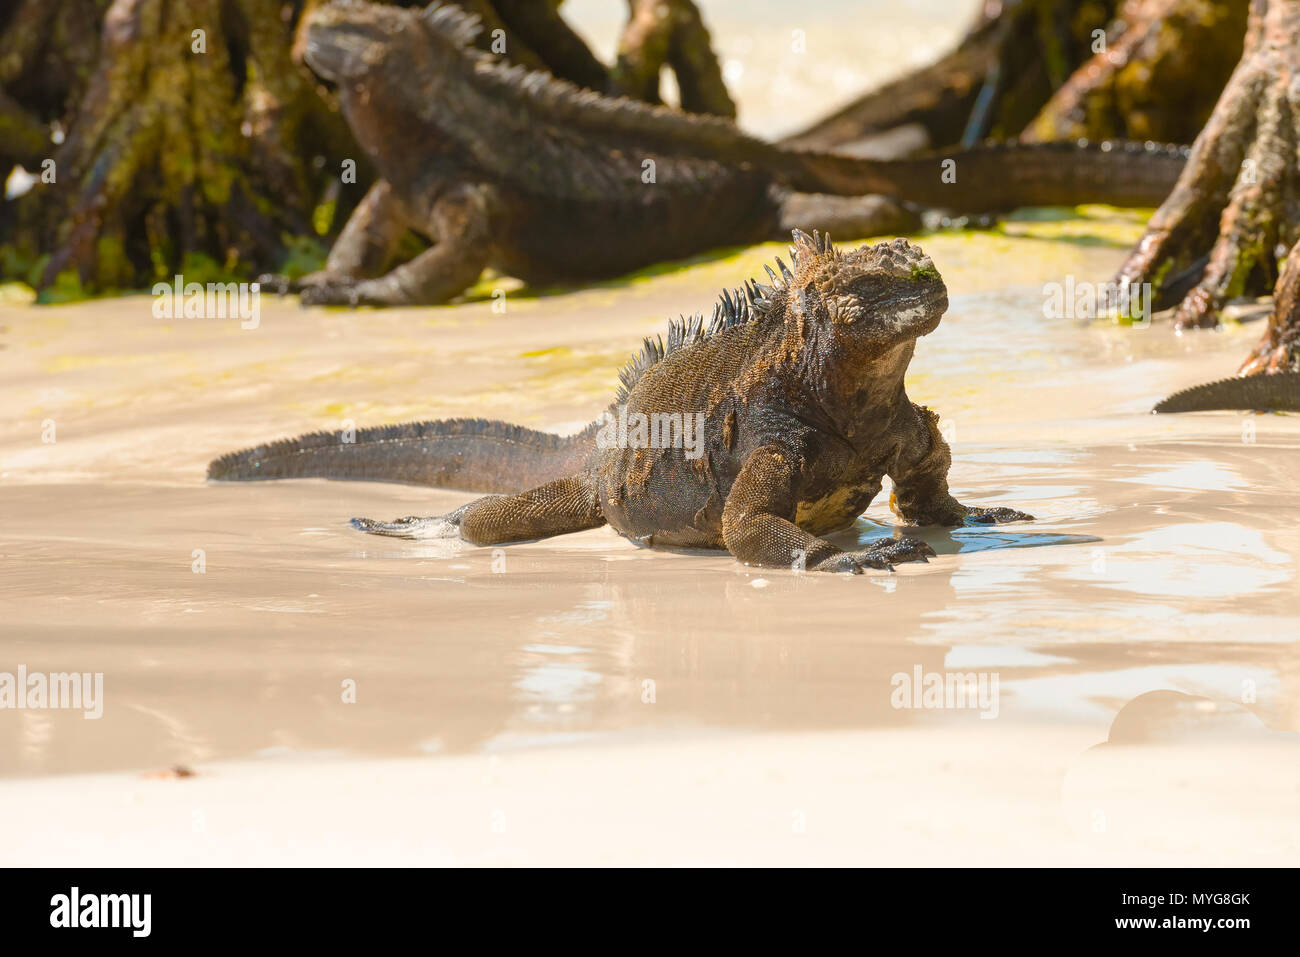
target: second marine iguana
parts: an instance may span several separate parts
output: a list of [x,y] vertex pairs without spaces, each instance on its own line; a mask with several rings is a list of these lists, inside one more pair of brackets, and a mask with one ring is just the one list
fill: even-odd
[[893,480],[892,509],[914,525],[1010,522],[1033,517],[1010,508],[963,506],[949,492],[947,477],[952,458],[933,411],[909,401],[903,381],[918,338],[935,330],[948,304],[946,288],[930,258],[903,238],[842,253],[825,237],[794,231],[793,271],[778,259],[767,286],[752,282],[722,296],[708,325],[701,315],[671,324],[666,342],[652,339],[622,374],[622,386],[608,411],[580,434],[565,438],[493,422],[461,420],[362,430],[349,445],[326,432],[233,453],[210,463],[209,478],[227,480],[312,476],[401,480],[495,492],[443,516],[382,522],[354,519],[363,531],[401,537],[458,537],[476,545],[491,545],[543,538],[606,525],[645,545],[726,549],[742,563],[852,573],[930,557],[934,550],[916,538],[883,538],[860,550],[844,551],[820,536],[850,526],[879,492],[886,474]]
[[1199,385],[1175,392],[1158,403],[1152,411],[1156,413],[1171,413],[1220,410],[1300,411],[1300,372],[1279,372],[1279,373],[1238,376]]
[[[783,147],[743,134],[732,122],[603,95],[499,59],[474,47],[478,21],[455,6],[433,4],[424,10],[340,0],[317,9],[308,25],[304,58],[317,73],[336,85],[346,120],[382,176],[348,219],[322,270],[297,281],[264,275],[264,290],[301,290],[303,304],[399,305],[440,303],[466,290],[488,266],[532,284],[615,277],[644,266],[724,246],[771,240],[799,225],[859,236],[906,232],[918,226],[916,211],[897,202],[976,213],[1025,206],[1097,202],[1134,206],[1155,206],[1164,199],[1185,163],[1186,148],[1144,144],[1010,144],[918,159],[874,160]],[[412,230],[434,241],[431,248],[390,269],[401,239]]]

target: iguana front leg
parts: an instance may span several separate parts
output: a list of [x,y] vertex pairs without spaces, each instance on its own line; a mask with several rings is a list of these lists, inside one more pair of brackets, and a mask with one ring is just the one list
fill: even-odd
[[305,305],[425,305],[444,302],[475,283],[489,261],[491,250],[491,223],[497,204],[495,191],[485,184],[463,184],[444,192],[434,203],[427,230],[436,243],[408,262],[377,278],[359,279],[348,277],[333,278],[304,290],[301,301]]
[[409,217],[387,182],[379,179],[368,191],[350,217],[330,250],[324,268],[296,279],[270,274],[261,276],[258,281],[263,291],[280,293],[300,291],[318,285],[381,275],[390,262],[399,243],[410,227]]
[[1011,508],[970,506],[961,505],[949,492],[947,477],[951,462],[951,451],[938,428],[938,415],[927,408],[910,403],[903,410],[902,435],[902,452],[890,476],[895,482],[890,504],[896,514],[913,524],[954,526],[968,522],[980,524],[993,524],[1033,519],[1032,515]]
[[867,567],[889,570],[895,563],[925,560],[936,553],[925,543],[914,539],[880,539],[863,550],[848,552],[803,530],[794,523],[797,505],[792,492],[792,481],[795,469],[793,454],[774,446],[764,446],[751,454],[735,480],[724,507],[722,518],[722,531],[724,543],[733,556],[745,564],[779,567],[800,567],[816,571],[847,572],[859,574]]
[[445,516],[430,518],[409,517],[388,524],[366,519],[352,519],[353,527],[372,533],[404,538],[449,537],[457,533],[461,539],[472,544],[484,546],[540,539],[601,526],[605,523],[594,488],[585,475],[577,475],[551,482],[522,493],[510,495],[490,495],[475,500]]

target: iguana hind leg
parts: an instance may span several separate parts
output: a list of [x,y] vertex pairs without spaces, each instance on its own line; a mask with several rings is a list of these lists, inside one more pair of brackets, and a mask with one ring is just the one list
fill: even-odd
[[793,455],[774,446],[764,446],[750,455],[732,487],[723,510],[722,529],[724,543],[734,557],[745,564],[859,574],[867,567],[890,570],[894,564],[910,561],[926,561],[935,554],[930,545],[915,539],[880,539],[863,550],[847,552],[799,527],[792,521],[798,507],[791,490],[794,474]]
[[464,184],[446,191],[435,201],[427,230],[435,239],[434,245],[411,260],[376,278],[366,279],[347,276],[333,277],[303,290],[303,305],[429,305],[447,301],[476,282],[490,259],[493,212],[496,207],[495,193],[489,186],[476,184]]
[[369,533],[409,538],[452,537],[457,534],[461,539],[474,545],[492,545],[540,539],[601,526],[605,523],[594,487],[584,474],[553,481],[516,495],[489,495],[473,501],[445,516],[428,518],[410,517],[386,523],[365,519],[352,519],[353,526]]

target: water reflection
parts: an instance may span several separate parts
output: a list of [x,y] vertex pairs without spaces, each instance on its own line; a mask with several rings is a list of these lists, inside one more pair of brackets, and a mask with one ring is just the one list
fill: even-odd
[[[897,573],[844,577],[742,568],[724,554],[637,549],[606,529],[508,549],[502,565],[491,551],[432,542],[380,541],[320,521],[321,515],[445,510],[459,495],[311,483],[218,491],[208,530],[158,527],[127,554],[111,539],[112,515],[145,505],[184,515],[191,490],[121,488],[65,508],[83,536],[76,564],[41,543],[23,549],[22,573],[5,578],[16,622],[49,621],[61,607],[72,625],[64,641],[11,641],[9,655],[34,670],[105,670],[108,707],[102,722],[87,722],[56,712],[0,726],[0,758],[9,774],[92,766],[163,766],[259,753],[462,753],[491,747],[560,744],[595,736],[926,726],[971,716],[894,708],[890,699],[892,675],[911,672],[994,671],[1001,677],[1002,721],[1098,720],[1123,700],[1158,686],[1222,694],[1249,680],[1282,727],[1297,723],[1295,668],[1278,659],[1278,648],[1294,641],[1293,530],[1279,529],[1236,501],[1244,486],[1281,515],[1297,495],[1280,481],[1287,450],[1224,451],[1218,468],[1205,446],[1172,442],[1117,450],[1101,447],[1013,457],[1003,449],[971,453],[971,470],[955,478],[986,490],[970,500],[1011,502],[1048,518],[1029,524],[915,530],[900,527],[881,503],[836,541],[847,547],[893,534],[920,534],[940,553],[931,563],[900,566]],[[38,513],[42,489],[9,490],[17,516]],[[210,572],[194,576],[187,563],[192,539],[208,542]],[[235,512],[259,530],[254,539],[221,532]],[[311,548],[293,553],[275,542],[300,540],[310,530]],[[356,704],[340,703],[340,686],[356,681]]]

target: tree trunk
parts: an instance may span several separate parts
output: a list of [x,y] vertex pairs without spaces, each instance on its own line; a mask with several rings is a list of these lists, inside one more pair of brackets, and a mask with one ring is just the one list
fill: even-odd
[[925,128],[931,148],[970,145],[985,137],[1007,138],[1019,136],[1032,141],[1121,138],[1187,143],[1199,132],[1241,53],[1249,0],[1126,0],[1117,8],[1117,0],[990,0],[958,48],[932,65],[886,85],[786,141],[798,145],[829,149],[915,123]]
[[1004,138],[1019,134],[1051,96],[1092,53],[1095,32],[1102,29],[1116,10],[1117,0],[986,0],[972,28],[956,49],[937,62],[883,86],[827,118],[786,139],[786,143],[814,148],[830,148],[871,137],[901,126],[919,124],[927,132],[930,148],[942,148],[994,136]]
[[1273,310],[1263,336],[1239,370],[1239,374],[1245,375],[1284,372],[1300,372],[1300,242],[1290,250],[1275,288]]
[[326,155],[346,155],[350,138],[341,120],[318,94],[314,80],[288,58],[292,26],[276,0],[114,0],[103,17],[98,62],[68,116],[66,138],[52,149],[50,173],[20,202],[18,244],[34,245],[42,254],[35,277],[40,289],[74,276],[84,290],[134,289],[178,271],[246,275],[284,253],[284,236],[312,235],[311,213],[336,172],[313,159]]
[[51,124],[64,118],[83,90],[98,60],[100,24],[111,0],[0,0],[0,174],[6,174],[16,162],[33,169],[51,153]]
[[1300,239],[1300,172],[1296,167],[1300,141],[1295,120],[1300,116],[1300,0],[1253,0],[1243,56],[1212,113],[1173,192],[1150,221],[1145,234],[1118,272],[1120,285],[1149,282],[1157,289],[1177,276],[1202,270],[1200,279],[1176,307],[1175,320],[1178,329],[1213,326],[1223,305],[1232,297],[1266,291],[1276,283],[1275,312],[1264,340],[1243,367],[1244,372],[1275,371],[1297,367],[1297,324],[1296,291],[1300,281],[1297,243]]
[[1104,47],[1070,76],[1029,126],[1024,139],[1038,141],[1117,138],[1183,143],[1192,141],[1202,129],[1241,54],[1250,0],[1126,0]]
[[680,105],[685,111],[736,117],[736,108],[726,89],[708,31],[696,6],[691,0],[629,0],[629,21],[620,41],[617,63],[612,72],[612,92],[653,103],[660,103],[660,70],[667,65],[673,69],[680,93]]

